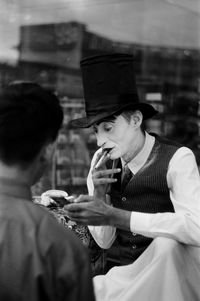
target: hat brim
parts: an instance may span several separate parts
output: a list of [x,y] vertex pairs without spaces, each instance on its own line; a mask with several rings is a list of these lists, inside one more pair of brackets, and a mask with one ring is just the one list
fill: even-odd
[[117,109],[111,112],[106,111],[101,113],[98,113],[94,116],[87,118],[88,117],[84,117],[76,119],[70,121],[70,126],[77,128],[88,128],[95,124],[96,123],[98,123],[103,119],[116,114],[123,111],[128,110],[139,110],[142,112],[144,121],[145,120],[151,118],[157,114],[158,112],[152,105],[145,103],[141,103],[143,102],[132,105],[126,105]]

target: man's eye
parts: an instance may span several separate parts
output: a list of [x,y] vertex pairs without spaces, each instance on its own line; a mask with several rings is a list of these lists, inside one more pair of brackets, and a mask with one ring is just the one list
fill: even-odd
[[109,132],[112,128],[112,126],[104,126],[104,130],[107,132]]

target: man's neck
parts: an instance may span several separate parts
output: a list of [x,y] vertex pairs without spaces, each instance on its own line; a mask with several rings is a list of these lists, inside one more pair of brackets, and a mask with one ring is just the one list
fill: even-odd
[[[127,164],[135,158],[142,149],[144,146],[146,137],[144,132],[140,131],[139,131],[137,136],[135,137],[131,148],[130,147],[130,152],[127,153],[122,159],[122,161],[126,164]],[[133,147],[134,146],[136,147]]]
[[9,180],[14,182],[15,180],[18,184],[19,183],[30,186],[31,185],[30,182],[31,182],[29,173],[28,171],[24,169],[24,170],[17,166],[9,166],[5,164],[0,161],[0,178],[5,178]]

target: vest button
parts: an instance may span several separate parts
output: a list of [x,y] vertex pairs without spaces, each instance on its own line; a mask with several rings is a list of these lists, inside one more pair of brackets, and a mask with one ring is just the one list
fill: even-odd
[[132,248],[135,249],[138,247],[134,244],[133,246],[132,244]]
[[123,202],[126,201],[126,197],[122,197],[122,200]]

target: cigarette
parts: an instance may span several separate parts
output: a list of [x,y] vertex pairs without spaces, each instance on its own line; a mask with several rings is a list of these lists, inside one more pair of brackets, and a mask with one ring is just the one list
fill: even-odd
[[102,156],[101,156],[99,160],[95,166],[94,168],[96,169],[99,168],[99,167],[102,163],[106,156],[109,152],[110,151],[105,151]]

